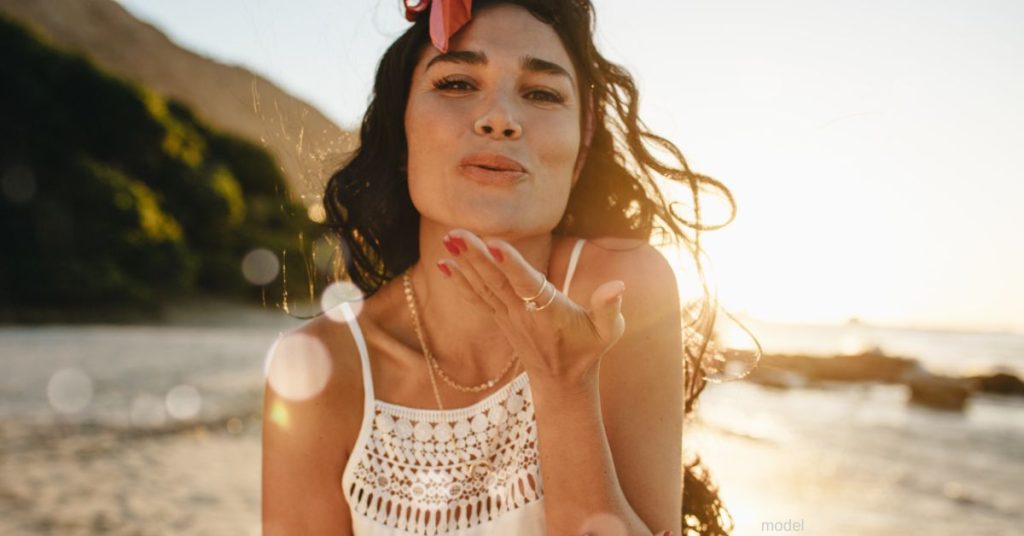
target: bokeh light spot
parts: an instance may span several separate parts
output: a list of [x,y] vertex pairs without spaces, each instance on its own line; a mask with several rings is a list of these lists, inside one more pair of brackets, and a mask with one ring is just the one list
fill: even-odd
[[321,308],[328,317],[337,322],[348,322],[350,319],[346,317],[344,310],[339,306],[343,303],[347,303],[357,317],[362,312],[364,294],[357,286],[350,282],[346,281],[338,281],[327,286],[323,291],[321,295]]
[[165,404],[167,412],[172,418],[183,420],[193,418],[198,414],[201,407],[202,399],[198,390],[194,386],[184,384],[176,386],[169,390],[165,398]]
[[324,206],[318,201],[307,207],[307,216],[312,222],[319,223],[323,223],[326,219],[326,212]]
[[27,204],[35,197],[36,191],[36,182],[34,174],[31,168],[22,165],[18,165],[6,169],[0,179],[0,193],[13,204]]
[[246,280],[255,285],[264,285],[269,283],[276,278],[280,270],[280,263],[276,255],[272,252],[263,248],[257,248],[247,253],[242,260],[241,267],[242,273]]
[[290,400],[297,401],[308,399],[320,393],[326,385],[332,372],[332,365],[325,347],[318,339],[299,333],[289,333],[278,338],[268,352],[264,368],[267,380],[277,395]]
[[339,255],[341,251],[335,240],[329,235],[322,235],[314,241],[313,250],[316,268],[321,271],[329,274],[333,268],[333,264],[340,261]]
[[68,414],[78,413],[85,409],[91,401],[93,394],[93,382],[87,374],[75,368],[63,368],[52,375],[47,385],[47,395],[50,405],[58,412]]
[[281,428],[287,428],[289,419],[287,410],[281,402],[277,401],[272,406],[270,413],[270,421],[272,422]]

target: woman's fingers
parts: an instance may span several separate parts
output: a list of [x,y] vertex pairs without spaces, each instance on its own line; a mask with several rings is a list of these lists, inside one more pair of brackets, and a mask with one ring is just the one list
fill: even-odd
[[536,297],[544,303],[550,296],[550,290],[546,290],[542,295],[538,296],[543,284],[546,280],[545,276],[530,265],[522,256],[518,250],[503,240],[492,240],[487,243],[487,247],[504,259],[500,264],[507,278],[517,302],[522,303],[523,299]]
[[456,286],[461,296],[468,302],[482,304],[497,312],[501,311],[505,309],[505,305],[485,286],[481,288],[471,282],[464,265],[452,259],[443,259],[438,263],[444,265],[448,270],[449,278]]
[[[517,249],[505,241],[496,239],[485,242],[472,232],[461,228],[449,231],[444,240],[446,246],[458,260],[457,265],[463,278],[460,282],[495,312],[508,318],[512,324],[527,329],[542,324],[546,330],[559,330],[587,315],[585,309],[573,303],[548,281],[544,275],[527,262]],[[545,308],[538,311],[526,311],[526,298]]]
[[502,303],[507,311],[517,307],[522,307],[522,302],[511,284],[511,278],[528,270],[534,270],[517,254],[513,260],[502,250],[495,249],[497,257],[477,235],[463,229],[457,229],[447,234],[460,249],[459,259],[467,280],[481,295],[492,295]]
[[621,309],[622,297],[625,291],[625,283],[620,280],[613,280],[600,285],[592,294],[590,300],[590,308],[587,313],[599,337],[606,345],[606,349],[616,342],[623,335],[625,327]]
[[[506,259],[503,264],[510,266],[506,272],[515,297],[514,307],[523,313],[523,322],[534,325],[539,322],[554,330],[560,330],[573,323],[573,319],[585,313],[584,309],[573,302],[552,283],[548,281],[544,274],[538,271],[529,264],[515,247],[501,240],[492,240],[487,243]],[[525,311],[525,299],[530,299],[543,309],[536,311]]]

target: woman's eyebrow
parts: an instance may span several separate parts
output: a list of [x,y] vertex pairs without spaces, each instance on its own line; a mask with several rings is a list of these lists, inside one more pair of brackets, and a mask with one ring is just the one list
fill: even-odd
[[[425,68],[424,72],[436,63],[450,63],[474,65],[485,65],[489,62],[485,53],[481,51],[453,50],[435,56],[429,60]],[[558,64],[533,56],[525,55],[520,58],[520,66],[524,71],[565,76],[575,87],[575,81],[569,72]]]

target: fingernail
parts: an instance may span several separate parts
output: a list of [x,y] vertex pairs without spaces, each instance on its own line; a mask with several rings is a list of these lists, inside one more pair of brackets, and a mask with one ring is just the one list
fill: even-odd
[[451,240],[462,252],[468,251],[468,246],[462,238],[456,237],[452,237]]
[[442,273],[447,277],[451,277],[451,271],[449,267],[441,261],[437,261],[437,266]]
[[662,533],[662,536],[673,536],[673,532],[669,530],[667,530]]
[[446,248],[451,254],[455,255],[459,255],[460,251],[458,247],[453,243],[451,237],[445,236],[443,240],[444,244]]
[[495,259],[499,262],[503,262],[504,258],[503,253],[497,248],[493,246],[488,246],[488,250]]

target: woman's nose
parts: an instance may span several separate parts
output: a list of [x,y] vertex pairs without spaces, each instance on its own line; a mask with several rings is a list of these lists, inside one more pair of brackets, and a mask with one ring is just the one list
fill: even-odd
[[495,98],[491,107],[476,122],[474,126],[475,132],[481,135],[488,136],[497,139],[507,138],[512,139],[516,139],[520,137],[522,133],[522,125],[512,115],[509,103],[504,98]]

